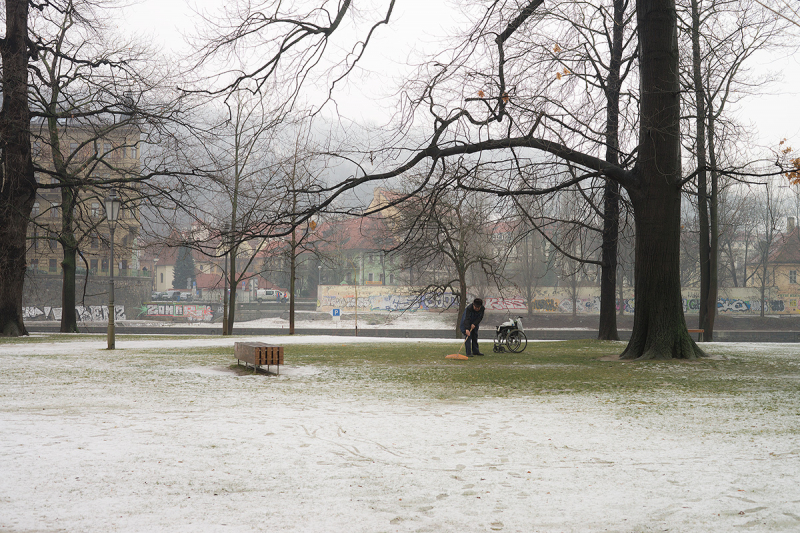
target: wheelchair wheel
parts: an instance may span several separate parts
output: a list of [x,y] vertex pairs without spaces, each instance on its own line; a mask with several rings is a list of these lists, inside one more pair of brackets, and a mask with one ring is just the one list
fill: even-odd
[[510,351],[517,353],[522,352],[527,346],[527,338],[525,334],[521,331],[514,331],[509,334],[507,340],[507,345]]

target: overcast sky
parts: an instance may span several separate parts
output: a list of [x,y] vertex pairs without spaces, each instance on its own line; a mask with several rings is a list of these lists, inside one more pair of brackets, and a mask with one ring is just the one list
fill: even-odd
[[[445,0],[399,0],[389,28],[382,27],[368,49],[363,66],[372,73],[350,82],[336,97],[339,112],[351,119],[380,122],[388,118],[387,99],[375,105],[372,101],[377,96],[387,97],[397,85],[396,81],[408,56],[437,50],[436,41],[446,36],[446,30],[459,15]],[[784,80],[764,88],[761,95],[748,98],[740,111],[740,118],[745,122],[752,123],[758,132],[760,141],[766,145],[776,145],[781,138],[788,138],[790,146],[800,149],[800,59],[799,54],[778,56],[762,54],[749,65],[756,70],[761,69],[782,73]],[[149,35],[167,50],[186,50],[180,33],[192,32],[198,24],[190,6],[218,6],[218,0],[144,0],[139,5],[129,8],[125,16],[126,26]]]

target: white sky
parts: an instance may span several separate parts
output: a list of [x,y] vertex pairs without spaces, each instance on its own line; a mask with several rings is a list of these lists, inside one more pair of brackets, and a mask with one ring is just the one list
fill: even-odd
[[[369,48],[362,66],[372,72],[369,76],[359,76],[336,95],[339,113],[355,121],[371,121],[381,123],[387,119],[395,100],[388,98],[379,103],[373,101],[376,96],[388,97],[397,87],[396,81],[405,61],[415,50],[429,52],[437,50],[436,41],[447,36],[446,29],[456,23],[459,15],[448,0],[398,0],[391,24],[379,30]],[[761,95],[748,98],[739,113],[742,122],[753,124],[754,130],[759,132],[759,144],[775,148],[780,139],[788,137],[790,146],[800,149],[800,61],[799,55],[769,56],[761,54],[749,65],[757,73],[767,70],[780,73],[784,80],[770,85]],[[143,0],[141,3],[128,9],[125,16],[125,27],[148,34],[168,50],[180,50],[184,45],[179,34],[192,31],[196,21],[190,6],[217,6],[218,2],[210,0],[185,1],[181,0]]]

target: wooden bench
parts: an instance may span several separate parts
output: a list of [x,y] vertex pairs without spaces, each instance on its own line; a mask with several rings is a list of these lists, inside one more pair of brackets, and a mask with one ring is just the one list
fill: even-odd
[[688,332],[691,333],[698,333],[698,341],[701,341],[702,335],[704,333],[704,329],[688,329]]
[[281,346],[274,346],[259,342],[236,342],[234,346],[234,355],[237,359],[237,364],[246,363],[250,363],[256,369],[262,365],[268,366],[273,365],[277,365],[277,373],[279,376],[280,365],[284,364],[284,348]]

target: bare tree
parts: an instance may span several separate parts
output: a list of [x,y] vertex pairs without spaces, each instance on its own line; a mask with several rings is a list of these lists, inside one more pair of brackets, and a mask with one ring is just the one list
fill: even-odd
[[765,0],[754,0],[760,5],[774,13],[778,16],[795,25],[800,27],[800,8],[796,4],[792,4],[791,0],[775,0],[771,1]]
[[[578,2],[556,4],[550,11],[567,25],[567,31],[562,34],[548,34],[549,27],[535,34],[534,47],[538,40],[548,43],[552,49],[547,52],[556,60],[551,69],[556,71],[558,79],[580,80],[587,105],[593,109],[601,103],[595,100],[600,96],[605,100],[604,134],[605,160],[612,164],[624,166],[630,159],[630,140],[621,132],[635,130],[636,116],[626,112],[637,91],[627,80],[633,69],[636,57],[636,37],[632,11],[627,0],[614,0],[595,4]],[[604,182],[603,194],[597,198],[585,197],[588,203],[588,210],[602,212],[599,223],[602,228],[602,252],[599,262],[601,269],[600,287],[601,299],[598,338],[602,340],[618,340],[615,306],[618,254],[620,204],[622,200],[619,184],[611,179]],[[592,111],[584,123],[584,128],[591,129],[598,127],[595,122],[598,118]],[[575,112],[565,105],[562,113],[576,117]],[[552,102],[558,106],[558,99]]]
[[[132,42],[121,42],[108,36],[110,32],[100,21],[99,12],[107,12],[113,6],[98,0],[66,0],[62,6],[47,5],[38,10],[33,20],[38,58],[32,65],[33,78],[30,88],[30,103],[35,123],[34,131],[36,172],[42,177],[40,188],[50,205],[46,218],[32,221],[56,237],[63,251],[61,332],[77,332],[75,281],[78,255],[83,259],[87,240],[97,239],[103,220],[90,209],[90,204],[100,204],[109,188],[122,188],[127,211],[135,216],[140,195],[139,182],[150,177],[140,172],[139,161],[143,145],[154,140],[159,127],[156,122],[165,122],[178,106],[176,101],[164,102],[163,86],[166,77],[163,65],[152,59],[152,51]],[[51,225],[54,218],[60,223],[57,228]]]
[[458,178],[458,168],[449,171],[443,168],[435,183],[426,183],[427,179],[413,179],[406,194],[412,197],[399,206],[395,215],[390,218],[390,225],[401,243],[391,252],[401,257],[401,268],[413,272],[414,284],[418,289],[417,299],[451,292],[458,300],[458,313],[454,324],[456,337],[460,336],[459,323],[466,307],[468,294],[471,286],[467,275],[476,268],[498,287],[504,286],[500,280],[508,251],[492,246],[493,224],[492,218],[493,206],[484,195],[456,189],[454,185]]
[[[224,274],[226,286],[230,292],[223,295],[226,312],[223,319],[223,335],[231,335],[235,321],[238,284],[255,276],[253,265],[258,253],[267,242],[263,239],[251,239],[253,229],[269,224],[270,211],[275,201],[274,186],[275,162],[268,145],[275,135],[274,128],[283,118],[268,115],[259,99],[241,90],[229,100],[229,107],[222,106],[229,118],[221,120],[202,135],[203,163],[199,164],[203,178],[192,181],[191,195],[186,191],[185,205],[207,230],[191,245],[209,256],[224,256],[230,263]],[[208,235],[216,235],[220,239],[207,239]]]
[[[318,205],[299,214],[298,222],[311,219],[317,210],[330,208],[342,195],[365,184],[385,181],[401,175],[425,161],[434,172],[446,159],[459,158],[477,160],[481,157],[513,163],[513,179],[501,184],[494,175],[491,182],[482,179],[482,173],[468,173],[458,186],[497,195],[540,194],[575,185],[575,180],[548,185],[525,183],[525,166],[540,164],[543,153],[556,162],[573,164],[586,170],[579,180],[598,176],[617,182],[627,192],[632,205],[636,227],[636,312],[631,340],[621,357],[628,359],[695,358],[703,355],[688,333],[683,314],[679,270],[680,205],[681,198],[679,49],[677,43],[677,18],[674,0],[638,0],[636,9],[639,40],[639,73],[640,85],[638,146],[632,168],[608,162],[596,153],[605,146],[604,138],[567,115],[551,113],[550,98],[539,90],[543,85],[533,83],[525,60],[529,47],[518,37],[538,21],[543,0],[533,0],[521,6],[509,6],[503,2],[492,2],[462,47],[425,65],[430,73],[406,105],[410,125],[425,119],[430,129],[425,142],[406,152],[396,151],[404,161],[383,171],[359,170],[356,175],[325,189],[326,198]],[[305,35],[326,36],[335,30],[336,24],[302,25],[295,16],[289,22]],[[289,42],[291,31],[281,33],[281,42]],[[301,49],[303,41],[293,40],[293,52]],[[567,131],[580,133],[570,142],[565,135]]]
[[[293,141],[288,143],[280,159],[276,184],[280,194],[280,206],[276,206],[277,210],[295,214],[306,210],[317,202],[316,190],[320,188],[319,175],[322,169],[314,155],[314,147],[312,142],[310,125],[308,121],[297,125]],[[290,220],[291,232],[288,238],[288,247],[286,251],[289,265],[289,335],[295,334],[295,311],[296,307],[298,262],[305,262],[302,256],[314,256],[316,252],[314,231],[317,227],[317,220],[311,220],[302,224],[297,223],[299,216],[293,215]]]
[[696,156],[697,198],[699,218],[700,305],[699,326],[704,330],[703,340],[712,341],[717,302],[719,247],[719,201],[720,177],[725,171],[723,161],[723,145],[718,140],[731,125],[726,115],[731,104],[749,92],[751,87],[761,87],[767,80],[748,79],[746,65],[756,51],[788,45],[784,38],[787,25],[769,11],[762,9],[758,3],[750,1],[709,1],[691,0],[681,13],[688,20],[682,21],[683,31],[690,35],[692,44],[686,84],[693,89],[694,97],[689,114],[693,117],[695,137],[689,136],[694,142],[690,149]]
[[759,288],[761,305],[760,316],[764,317],[769,303],[767,296],[767,288],[775,283],[774,275],[770,271],[771,255],[774,251],[774,247],[777,241],[784,217],[785,207],[785,199],[781,197],[777,184],[767,180],[758,192],[754,191],[758,196],[758,201],[755,206],[757,239],[755,266],[747,278],[752,278]]

